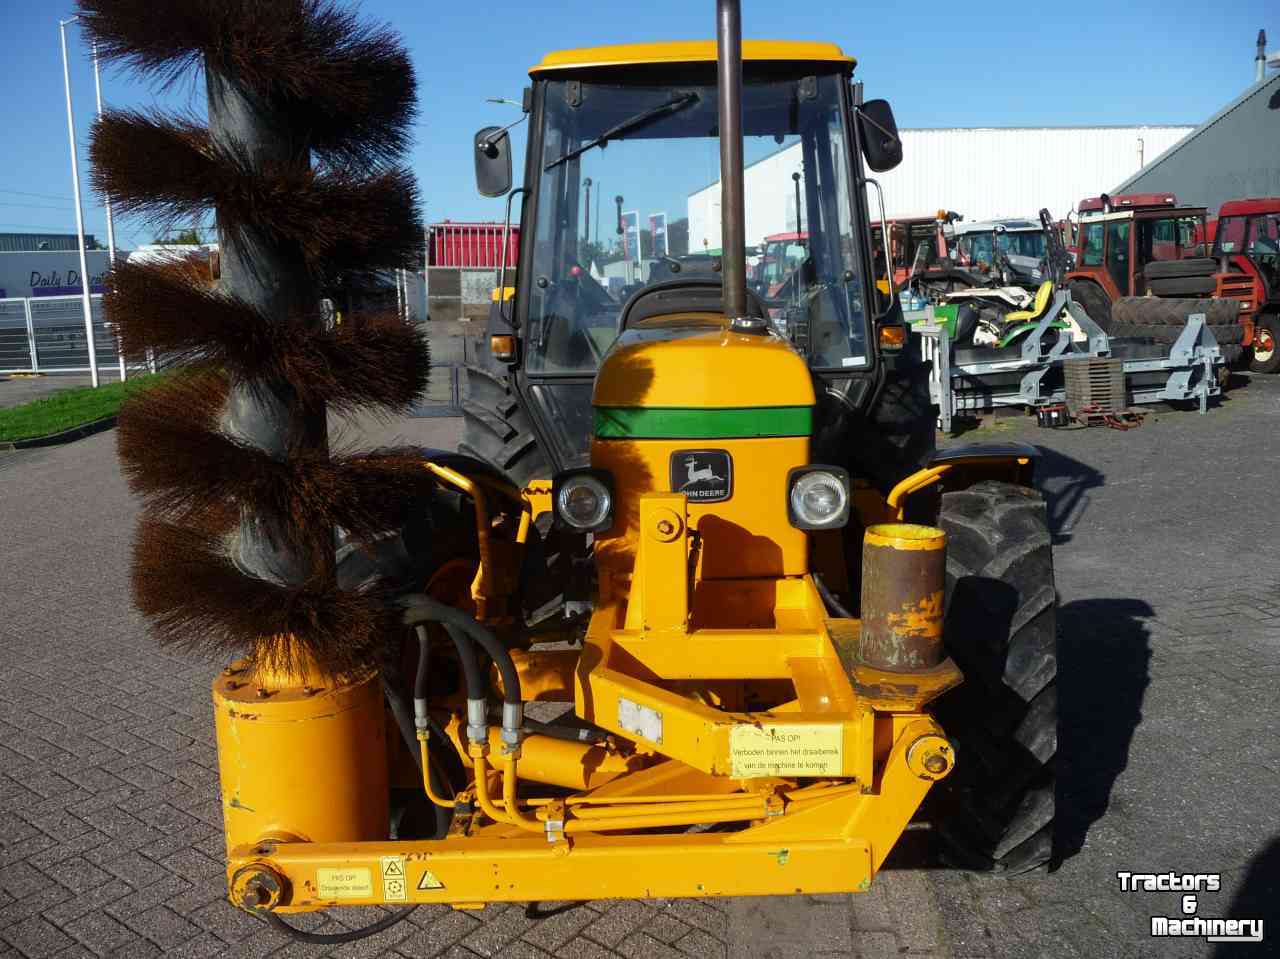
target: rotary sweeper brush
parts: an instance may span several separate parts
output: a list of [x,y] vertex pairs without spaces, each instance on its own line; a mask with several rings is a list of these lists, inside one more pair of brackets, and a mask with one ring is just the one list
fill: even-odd
[[[135,558],[136,600],[166,642],[240,656],[214,683],[231,902],[287,928],[286,914],[350,905],[843,892],[865,890],[913,816],[931,823],[953,862],[1016,874],[1051,857],[1056,717],[1053,572],[1044,503],[1030,487],[1035,451],[1023,446],[934,451],[926,366],[892,296],[876,291],[866,187],[902,158],[892,110],[851,81],[854,61],[832,44],[742,40],[737,2],[718,0],[716,41],[607,47],[552,53],[531,70],[525,186],[513,192],[506,130],[486,127],[473,144],[481,193],[521,199],[522,250],[500,273],[485,364],[470,369],[462,451],[330,451],[325,409],[408,404],[425,383],[426,349],[415,331],[364,316],[327,329],[316,308],[322,293],[409,261],[418,233],[410,176],[394,166],[413,110],[413,74],[397,40],[318,0],[189,2],[159,15],[143,0],[80,0],[103,53],[166,78],[203,66],[210,124],[161,115],[110,114],[94,132],[97,183],[118,205],[160,217],[217,210],[224,280],[211,291],[181,267],[117,270],[108,302],[128,353],[153,349],[186,362],[121,417],[121,459],[149,509]],[[803,160],[791,178],[807,236],[781,338],[746,274],[744,162],[798,142]],[[690,223],[688,249],[629,236],[623,196],[647,207],[692,195],[719,166],[719,219]],[[586,176],[617,187],[619,255],[610,261],[586,234]]]

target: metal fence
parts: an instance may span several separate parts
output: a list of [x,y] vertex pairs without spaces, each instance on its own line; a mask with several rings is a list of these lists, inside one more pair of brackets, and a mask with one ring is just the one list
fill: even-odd
[[468,364],[488,366],[487,341],[473,336],[443,336],[433,337],[429,337],[431,356],[431,370],[426,392],[410,413],[417,417],[438,417],[461,416],[466,389],[466,379],[462,368]]
[[[53,372],[87,372],[90,367],[81,296],[53,296],[48,297],[0,299],[0,373]],[[121,363],[114,334],[104,319],[101,294],[91,296],[91,310],[97,365],[102,368]]]

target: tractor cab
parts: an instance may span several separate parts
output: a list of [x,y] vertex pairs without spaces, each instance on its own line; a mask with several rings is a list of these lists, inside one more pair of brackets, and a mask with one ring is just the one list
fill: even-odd
[[[935,215],[890,219],[887,224],[890,240],[887,257],[893,268],[893,286],[900,289],[913,273],[931,268],[941,259],[947,256],[946,242],[939,237],[939,226],[947,215],[944,210]],[[872,242],[877,252],[876,263],[884,262],[878,252],[883,248],[883,229],[880,223],[872,223]]]
[[[808,248],[808,233],[792,231],[766,236],[760,248],[760,257],[753,284],[757,292],[768,300],[783,300],[788,292],[787,287],[794,286],[798,291],[800,278],[797,271],[809,259]],[[795,284],[787,283],[794,276],[798,278]]]
[[[1126,296],[1163,295],[1211,295],[1213,290],[1211,263],[1202,277],[1185,276],[1185,271],[1175,267],[1176,276],[1167,276],[1168,268],[1151,265],[1206,258],[1205,235],[1205,209],[1201,207],[1179,207],[1175,195],[1167,194],[1130,194],[1086,199],[1079,203],[1079,252],[1075,268],[1068,276],[1069,280],[1090,281],[1101,288],[1109,303]],[[1168,284],[1167,279],[1179,279],[1187,282]]]
[[[518,190],[522,239],[519,262],[503,282],[514,290],[494,315],[490,334],[510,336],[515,348],[501,357],[497,372],[508,377],[540,446],[557,469],[586,461],[591,433],[591,395],[601,365],[619,337],[641,320],[721,312],[722,216],[716,49],[711,42],[615,46],[552,53],[531,69],[532,85],[526,97],[530,122],[524,186]],[[873,286],[863,163],[871,120],[854,121],[888,105],[860,104],[860,87],[849,80],[854,61],[833,44],[747,40],[743,46],[742,128],[747,236],[766,237],[754,282],[748,284],[747,310],[785,333],[821,386],[817,391],[833,416],[863,407],[872,399],[881,363],[874,329],[900,324]],[[492,136],[490,127],[478,134],[477,168],[483,193],[505,194],[501,166],[510,164],[507,135]],[[778,235],[761,228],[770,205],[782,198],[795,204],[802,230]],[[662,215],[669,226],[657,247],[647,225]],[[590,183],[597,209],[587,209]],[[499,190],[488,177],[497,166]],[[892,129],[892,114],[877,123]]]
[[1220,207],[1213,243],[1212,257],[1220,263],[1224,272],[1235,272],[1261,280],[1252,302],[1244,304],[1241,309],[1280,300],[1280,198],[1229,200]]
[[1220,208],[1213,239],[1212,256],[1218,268],[1216,296],[1239,300],[1241,323],[1246,326],[1251,354],[1250,369],[1255,372],[1271,373],[1280,372],[1280,353],[1277,349],[1277,340],[1280,336],[1280,197],[1226,201]]
[[1003,219],[994,221],[956,223],[948,229],[948,242],[951,258],[957,266],[981,273],[997,275],[1005,285],[1016,285],[1031,289],[1038,288],[1044,277],[1044,263],[1046,252],[1046,238],[1041,222],[1030,219]]

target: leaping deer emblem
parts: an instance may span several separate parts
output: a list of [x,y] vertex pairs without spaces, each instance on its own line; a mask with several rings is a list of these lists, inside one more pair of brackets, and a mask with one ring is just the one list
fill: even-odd
[[698,468],[696,457],[686,457],[685,465],[689,479],[681,486],[681,490],[700,481],[711,481],[724,482],[724,478],[714,473],[711,466]]

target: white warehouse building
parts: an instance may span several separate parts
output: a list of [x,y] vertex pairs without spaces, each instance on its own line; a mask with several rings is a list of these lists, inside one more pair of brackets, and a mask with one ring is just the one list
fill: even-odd
[[[869,174],[881,183],[888,219],[929,215],[942,208],[960,213],[969,221],[1011,217],[1035,217],[1041,208],[1048,208],[1055,218],[1063,218],[1083,197],[1096,196],[1125,181],[1196,128],[1190,125],[1174,126],[1134,126],[903,129],[904,159],[899,168],[884,174]],[[746,237],[748,244],[757,244],[766,236],[796,229],[793,173],[801,169],[801,150],[798,141],[748,166],[746,173]],[[688,196],[689,252],[720,248],[720,186],[718,182]],[[868,188],[872,217],[880,212],[874,188]]]

